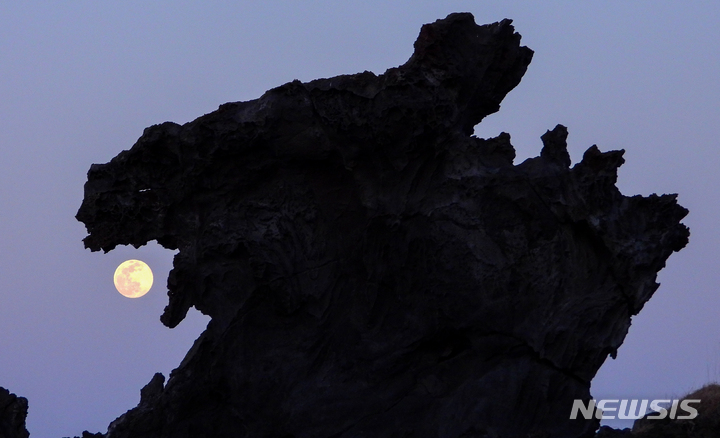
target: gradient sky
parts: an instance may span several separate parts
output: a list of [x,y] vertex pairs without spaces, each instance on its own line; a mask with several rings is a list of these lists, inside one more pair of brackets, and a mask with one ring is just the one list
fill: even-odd
[[[209,320],[193,309],[177,329],[169,330],[158,321],[167,300],[164,289],[173,254],[153,243],[139,249],[121,247],[105,255],[83,249],[84,226],[73,218],[82,200],[86,173],[92,163],[103,163],[133,145],[145,127],[166,121],[185,123],[216,109],[223,102],[255,99],[268,89],[298,78],[302,81],[370,70],[379,74],[408,60],[421,25],[460,11],[472,12],[480,25],[510,17],[535,56],[521,84],[507,96],[499,113],[488,117],[475,131],[482,138],[508,131],[518,152],[516,163],[541,152],[540,135],[560,122],[569,128],[569,149],[574,164],[593,143],[602,150],[625,149],[626,164],[620,169],[618,185],[624,194],[679,193],[679,203],[691,211],[684,221],[692,230],[689,247],[672,257],[659,276],[660,289],[634,322],[616,360],[608,359],[591,386],[595,398],[638,398],[677,397],[720,376],[720,296],[717,292],[720,191],[720,80],[720,3],[692,1],[515,2],[511,1],[362,1],[168,2],[140,1],[1,2],[0,7],[0,385],[30,400],[28,428],[34,438],[77,436],[85,429],[104,432],[111,421],[138,403],[140,390],[158,370],[168,376]],[[148,295],[134,301],[114,291],[112,276],[117,264],[131,257],[146,261],[156,274],[155,285]]]

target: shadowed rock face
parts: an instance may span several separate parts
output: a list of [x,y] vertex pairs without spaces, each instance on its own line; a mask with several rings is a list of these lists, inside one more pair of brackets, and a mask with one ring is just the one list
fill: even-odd
[[679,222],[688,212],[676,204],[675,195],[624,197],[615,186],[617,169],[623,162],[622,151],[600,152],[594,145],[572,169],[566,147],[567,130],[560,125],[543,135],[542,155],[514,166],[514,150],[506,133],[487,141],[470,136],[475,125],[498,108],[505,95],[518,84],[532,58],[508,20],[478,27],[470,14],[454,14],[422,28],[410,61],[379,76],[369,72],[302,83],[295,81],[271,90],[255,101],[223,104],[218,110],[182,126],[170,122],[148,128],[135,145],[106,164],[91,166],[77,218],[87,226],[86,248],[108,251],[125,244],[140,246],[151,240],[178,251],[168,281],[169,303],[160,319],[168,328],[178,325],[192,305],[213,319],[166,384],[159,374],[143,389],[140,405],[110,424],[107,437],[520,437],[529,436],[575,437],[593,434],[597,421],[568,420],[573,399],[589,399],[590,381],[609,354],[613,356],[626,335],[631,320],[657,288],[656,275],[672,252],[685,247],[690,232]]
[[25,426],[25,422],[28,410],[28,403],[27,399],[23,397],[19,397],[0,386],[0,438],[28,438],[29,434]]

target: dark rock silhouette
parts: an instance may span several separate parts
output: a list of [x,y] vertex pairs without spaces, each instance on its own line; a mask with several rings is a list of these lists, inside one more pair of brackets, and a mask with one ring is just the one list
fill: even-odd
[[498,108],[503,97],[518,84],[532,58],[508,20],[478,27],[471,14],[454,14],[422,28],[409,61],[378,76],[370,72],[282,85],[249,102],[230,103],[183,126],[170,122],[148,128],[135,145],[106,164],[91,166],[78,219],[87,226],[86,248],[109,251],[119,245],[141,246],[151,240],[178,251],[168,281],[169,303],[160,319],[170,328],[181,322],[191,305],[213,318],[166,384],[159,374],[143,389],[140,405],[111,423],[106,437],[459,437],[592,436],[598,425],[596,420],[568,420],[573,399],[589,400],[590,382],[608,355],[617,353],[632,320],[657,288],[656,275],[671,253],[686,246],[689,230],[679,222],[688,212],[677,204],[675,195],[625,197],[614,187],[624,151],[601,152],[594,145],[572,169],[566,147],[567,128],[559,125],[544,135],[541,155],[517,165],[508,133],[488,140],[471,137],[475,125]]
[[80,437],[73,437],[76,438],[104,438],[105,436],[104,434],[100,433],[91,433],[87,431],[84,431],[81,435]]
[[680,398],[680,400],[694,400],[690,405],[696,412],[689,412],[682,405],[673,407],[665,405],[667,409],[663,412],[656,412],[652,411],[634,422],[631,435],[636,438],[720,438],[720,384],[713,383],[704,386]]
[[19,397],[0,386],[0,438],[25,438],[30,437],[25,425],[28,409],[28,400],[23,397]]

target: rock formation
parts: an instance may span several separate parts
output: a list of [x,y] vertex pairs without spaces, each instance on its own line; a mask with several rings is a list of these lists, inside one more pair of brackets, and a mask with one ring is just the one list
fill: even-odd
[[0,438],[28,438],[29,434],[25,426],[28,409],[28,403],[27,399],[23,397],[19,397],[0,386]]
[[[652,411],[634,422],[631,433],[626,433],[627,437],[642,438],[720,438],[720,384],[709,384],[684,396],[680,400],[695,400],[689,405],[696,409],[695,413],[686,411],[682,406],[674,408],[665,403],[666,412],[656,412]],[[695,418],[683,418],[696,414]],[[651,417],[664,417],[662,418],[649,418]]]
[[106,164],[91,166],[77,218],[87,226],[86,248],[109,251],[119,245],[141,246],[152,240],[178,251],[168,281],[169,303],[160,320],[170,328],[180,323],[192,305],[212,319],[167,383],[157,374],[143,390],[140,404],[110,424],[106,437],[283,437],[288,438],[593,436],[597,421],[568,420],[573,399],[588,400],[591,380],[608,355],[615,355],[632,320],[657,288],[656,275],[672,252],[685,247],[690,232],[680,221],[686,214],[674,195],[625,197],[614,187],[624,151],[602,152],[593,145],[573,168],[566,147],[567,128],[559,125],[544,135],[541,155],[517,165],[508,133],[488,140],[472,136],[474,126],[498,108],[503,97],[518,84],[533,56],[508,20],[478,27],[471,14],[454,14],[422,28],[410,60],[378,76],[370,72],[281,85],[253,101],[224,104],[216,111],[183,125],[168,122],[147,128],[136,144]]

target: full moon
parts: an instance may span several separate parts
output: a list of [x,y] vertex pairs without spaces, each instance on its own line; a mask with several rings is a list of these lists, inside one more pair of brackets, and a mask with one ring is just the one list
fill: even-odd
[[119,293],[128,298],[137,298],[146,294],[152,286],[153,282],[153,275],[149,266],[144,262],[137,260],[127,260],[118,266],[114,275],[114,284]]

